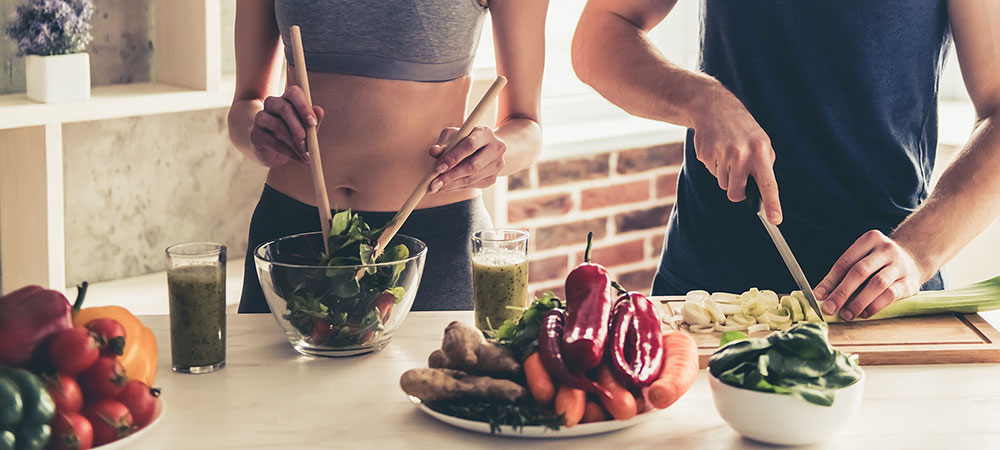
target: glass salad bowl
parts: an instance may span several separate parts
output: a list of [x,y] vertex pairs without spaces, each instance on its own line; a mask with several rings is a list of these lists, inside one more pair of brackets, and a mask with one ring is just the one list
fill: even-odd
[[259,245],[253,253],[261,287],[272,314],[294,348],[300,353],[317,356],[352,356],[381,350],[388,344],[404,320],[414,301],[424,266],[427,245],[417,239],[399,234],[390,241],[383,256],[377,262],[366,264],[337,264],[351,258],[332,258],[321,264],[324,249],[321,232],[313,232],[284,237]]

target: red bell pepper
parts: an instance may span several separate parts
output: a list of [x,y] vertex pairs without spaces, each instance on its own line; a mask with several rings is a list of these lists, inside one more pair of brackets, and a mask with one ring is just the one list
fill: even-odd
[[592,245],[592,233],[589,233],[584,262],[571,271],[567,277],[565,285],[566,303],[566,329],[563,339],[562,351],[569,366],[581,370],[595,367],[601,362],[606,341],[612,304],[610,276],[605,268],[598,264],[590,263],[590,253]]
[[662,368],[664,350],[662,346],[660,320],[656,305],[643,295],[636,292],[623,292],[615,305],[610,338],[611,369],[621,383],[632,388],[641,388],[649,385],[656,380]]
[[54,334],[72,327],[71,304],[61,292],[45,289],[40,286],[34,285],[19,289],[0,297],[0,364],[22,366],[30,360],[38,347]]

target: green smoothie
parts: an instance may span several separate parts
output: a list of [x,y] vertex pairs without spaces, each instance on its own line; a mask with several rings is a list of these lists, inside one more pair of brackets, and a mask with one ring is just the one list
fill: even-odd
[[[476,326],[483,330],[496,329],[507,319],[518,319],[528,304],[527,285],[528,267],[525,255],[519,253],[490,252],[472,255],[473,277],[475,294],[474,303]],[[511,309],[507,306],[516,307],[522,309]]]
[[224,362],[225,358],[226,319],[225,314],[225,271],[219,265],[202,265],[195,264],[168,269],[169,307],[170,311],[172,358],[173,366],[182,370],[186,368],[210,366]]

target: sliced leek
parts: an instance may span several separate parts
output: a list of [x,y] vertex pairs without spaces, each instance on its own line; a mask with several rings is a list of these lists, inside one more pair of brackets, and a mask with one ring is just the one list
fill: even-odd
[[681,308],[681,316],[692,332],[699,333],[709,333],[715,331],[771,330],[781,330],[789,328],[793,323],[808,320],[818,321],[820,319],[813,313],[810,318],[806,313],[807,306],[805,298],[797,291],[780,299],[774,291],[751,289],[739,295],[721,292],[689,291]]
[[[710,333],[714,331],[739,331],[784,330],[799,322],[817,322],[821,320],[810,306],[801,291],[794,291],[789,295],[779,296],[772,291],[752,288],[741,294],[700,291],[692,291],[687,294],[681,309],[681,315],[691,331],[697,333]],[[976,313],[1000,308],[1000,275],[993,278],[961,288],[941,291],[923,291],[912,297],[896,300],[871,318],[854,320],[875,320],[920,315],[951,313]],[[841,322],[839,317],[825,316],[826,322]]]

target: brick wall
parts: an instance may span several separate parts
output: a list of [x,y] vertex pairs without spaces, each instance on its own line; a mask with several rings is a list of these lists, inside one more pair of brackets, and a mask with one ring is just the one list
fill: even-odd
[[508,178],[507,209],[508,226],[530,230],[531,236],[529,247],[529,288],[534,292],[552,290],[561,296],[565,277],[572,268],[582,262],[587,233],[592,230],[595,239],[592,261],[605,265],[614,277],[629,289],[649,293],[661,250],[664,230],[675,198],[677,175],[683,155],[682,143],[670,143],[653,147],[622,150],[579,157],[541,162]]

